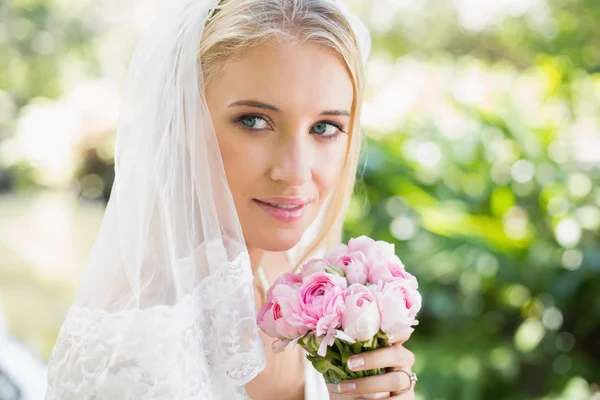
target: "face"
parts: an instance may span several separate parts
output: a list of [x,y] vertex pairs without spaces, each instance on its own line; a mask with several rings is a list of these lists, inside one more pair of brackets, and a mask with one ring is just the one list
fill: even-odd
[[330,50],[315,44],[273,40],[252,48],[239,57],[225,63],[220,72],[206,87],[206,98],[216,132],[228,182],[233,196],[247,246],[270,251],[284,251],[294,246],[314,219],[340,176],[348,148],[351,106],[353,102],[353,87],[351,78],[342,59]]

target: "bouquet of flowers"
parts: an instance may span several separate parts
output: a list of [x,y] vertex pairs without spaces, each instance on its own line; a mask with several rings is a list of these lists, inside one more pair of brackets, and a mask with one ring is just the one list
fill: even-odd
[[281,351],[289,344],[299,344],[305,349],[313,367],[323,374],[326,382],[335,384],[346,380],[381,374],[385,370],[352,371],[347,368],[347,360],[350,356],[390,345],[389,343],[412,332],[412,326],[417,325],[416,315],[422,305],[416,278],[405,270],[403,263],[395,254],[394,245],[383,241],[376,241],[366,236],[350,239],[347,245],[341,244],[321,258],[314,258],[302,265],[299,274],[287,273],[278,278],[268,290],[266,304],[258,314],[258,327],[274,340],[273,351]]

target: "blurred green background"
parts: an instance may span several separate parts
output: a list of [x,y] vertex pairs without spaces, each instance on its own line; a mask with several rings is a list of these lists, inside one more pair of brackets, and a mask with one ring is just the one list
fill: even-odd
[[[600,399],[600,1],[594,0],[356,0],[347,3],[371,27],[374,49],[368,68],[369,80],[362,124],[369,135],[358,187],[346,224],[345,239],[364,234],[396,243],[398,255],[419,280],[424,303],[419,326],[407,346],[416,353],[419,399]],[[151,20],[157,1],[55,0],[0,0],[0,309],[11,335],[45,361],[49,356],[61,323],[71,302],[96,233],[114,176],[112,158],[120,90],[137,33]]]

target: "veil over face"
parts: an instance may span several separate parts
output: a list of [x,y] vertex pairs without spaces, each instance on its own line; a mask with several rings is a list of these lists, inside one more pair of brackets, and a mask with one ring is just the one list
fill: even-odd
[[[141,38],[135,48],[126,82],[116,136],[115,169],[116,175],[110,199],[75,303],[71,308],[61,329],[49,366],[47,399],[215,399],[245,397],[244,385],[264,368],[265,355],[256,324],[252,273],[243,234],[225,174],[214,129],[205,99],[203,76],[198,55],[206,19],[218,0],[174,0],[169,4]],[[336,0],[353,26],[365,60],[370,49],[368,33],[360,21]]]

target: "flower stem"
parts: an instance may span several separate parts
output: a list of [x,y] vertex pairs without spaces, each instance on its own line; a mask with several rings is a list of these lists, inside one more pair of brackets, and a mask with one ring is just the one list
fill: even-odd
[[348,379],[348,376],[345,371],[338,367],[328,362],[328,370],[331,371],[332,371],[339,375],[342,380]]
[[341,355],[341,360],[344,365],[346,365],[349,356],[348,352],[348,348],[347,350],[341,343],[340,340],[336,338],[335,341],[336,346],[338,349]]

